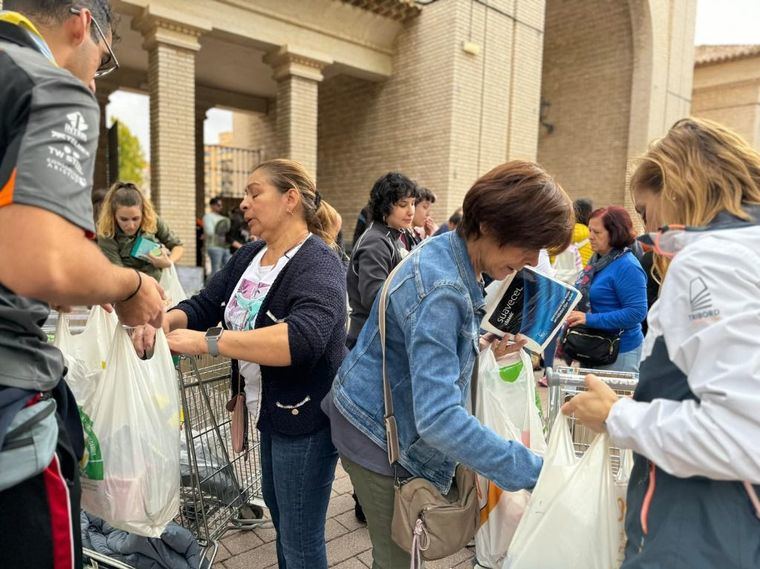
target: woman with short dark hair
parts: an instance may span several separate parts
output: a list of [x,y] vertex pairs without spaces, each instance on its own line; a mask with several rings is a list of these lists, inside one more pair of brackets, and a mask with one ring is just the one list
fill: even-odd
[[626,372],[638,372],[643,336],[641,325],[647,314],[646,275],[630,247],[635,239],[632,221],[627,211],[618,205],[594,210],[589,219],[590,241],[594,254],[576,284],[584,295],[577,311],[572,311],[567,320],[569,327],[582,326],[611,332],[620,331],[620,346],[617,359],[613,364],[593,366],[597,368]]
[[[477,180],[464,199],[463,218],[456,230],[427,240],[414,250],[393,276],[387,294],[387,341],[385,358],[399,436],[400,459],[394,468],[389,464],[384,423],[383,368],[377,305],[372,309],[355,346],[342,365],[323,405],[331,420],[333,439],[365,512],[373,548],[373,569],[409,568],[410,555],[391,540],[395,477],[423,476],[445,494],[450,489],[457,462],[466,465],[508,491],[534,487],[542,464],[541,458],[516,441],[505,440],[479,422],[465,407],[479,347],[479,326],[485,307],[483,273],[500,280],[527,264],[537,264],[540,248],[565,248],[570,242],[573,219],[570,199],[547,173],[531,162],[513,161],[495,168]],[[492,345],[498,358],[521,349],[526,341],[509,337]]]
[[349,304],[351,310],[347,344],[349,348],[353,346],[368,316],[374,299],[388,275],[407,253],[406,249],[400,239],[402,231],[410,228],[414,217],[417,192],[417,185],[406,176],[397,172],[390,172],[377,179],[370,192],[369,210],[371,221],[370,225],[354,245],[347,273],[347,284]]
[[437,198],[435,194],[427,188],[421,186],[417,186],[417,197],[415,205],[415,212],[411,228],[403,233],[401,237],[408,251],[412,249],[429,237],[435,234],[438,228],[431,216],[430,211]]

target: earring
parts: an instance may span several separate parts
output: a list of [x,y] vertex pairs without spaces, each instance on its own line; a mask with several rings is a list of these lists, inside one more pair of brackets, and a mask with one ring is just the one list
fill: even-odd
[[293,215],[293,210],[287,210],[287,212],[289,215]]

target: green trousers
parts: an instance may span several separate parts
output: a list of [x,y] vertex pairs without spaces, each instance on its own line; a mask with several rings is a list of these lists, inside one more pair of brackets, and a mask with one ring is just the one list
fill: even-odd
[[367,520],[368,529],[372,545],[373,562],[372,569],[408,569],[411,561],[409,553],[403,550],[392,540],[391,531],[394,503],[394,481],[392,477],[375,473],[341,456],[341,461],[344,469],[348,474],[352,482],[354,489]]

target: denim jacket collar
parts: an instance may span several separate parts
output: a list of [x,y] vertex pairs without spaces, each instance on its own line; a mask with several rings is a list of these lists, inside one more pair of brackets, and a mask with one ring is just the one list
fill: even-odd
[[485,299],[483,286],[476,275],[468,253],[466,243],[462,237],[454,230],[447,233],[452,244],[452,248],[459,272],[468,289],[475,312],[482,312],[485,308]]

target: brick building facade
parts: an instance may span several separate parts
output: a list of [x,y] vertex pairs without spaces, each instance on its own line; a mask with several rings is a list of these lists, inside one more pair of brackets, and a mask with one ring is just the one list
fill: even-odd
[[441,222],[459,205],[465,192],[479,175],[509,158],[540,160],[574,196],[591,195],[599,204],[627,202],[625,183],[627,163],[645,149],[647,143],[690,109],[695,3],[690,0],[209,0],[200,3],[178,0],[112,0],[121,17],[119,55],[123,68],[98,85],[102,107],[116,88],[149,92],[151,108],[151,188],[158,210],[193,250],[194,220],[205,208],[203,122],[207,109],[217,107],[240,111],[234,118],[234,144],[258,151],[262,159],[283,156],[299,160],[315,175],[323,195],[343,214],[348,235],[375,179],[384,172],[397,168],[431,189],[440,197],[434,213]]
[[693,114],[722,123],[742,135],[756,150],[760,150],[760,45],[715,45],[715,46],[697,46],[695,60],[693,102]]

